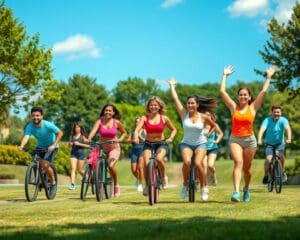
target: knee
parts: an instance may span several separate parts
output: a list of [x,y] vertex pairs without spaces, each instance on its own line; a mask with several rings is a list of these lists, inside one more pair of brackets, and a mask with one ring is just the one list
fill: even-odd
[[235,161],[234,164],[235,168],[240,168],[240,170],[243,166],[243,165],[242,161]]

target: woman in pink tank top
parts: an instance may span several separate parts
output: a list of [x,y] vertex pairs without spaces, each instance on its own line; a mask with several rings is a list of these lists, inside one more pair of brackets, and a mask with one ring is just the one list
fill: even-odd
[[[151,146],[148,142],[159,142],[164,141],[167,143],[171,143],[176,135],[177,131],[173,123],[165,114],[164,102],[157,97],[153,97],[148,100],[145,107],[147,114],[144,116],[142,116],[135,130],[133,141],[138,144],[138,135],[142,128],[144,127],[147,133],[143,152],[144,164],[145,169],[144,174],[146,185],[143,192],[144,195],[147,195],[147,172],[146,168],[148,163],[151,156]],[[165,158],[168,151],[168,144],[161,144],[156,147],[157,158],[160,174],[162,178],[163,184],[162,183],[164,190],[167,186],[167,177],[165,174]],[[164,133],[165,125],[170,131],[170,136],[166,140]]]
[[[100,118],[95,122],[93,127],[88,137],[89,142],[95,135],[98,131],[100,137],[100,141],[105,141],[112,140],[116,142],[112,144],[103,144],[102,147],[106,155],[108,162],[108,166],[109,170],[114,182],[114,196],[119,198],[120,194],[120,188],[118,183],[117,174],[115,166],[120,156],[120,147],[119,142],[122,142],[126,135],[126,131],[121,121],[120,122],[121,117],[119,112],[117,108],[112,104],[106,104],[102,109],[100,114]],[[118,136],[118,132],[122,133]]]

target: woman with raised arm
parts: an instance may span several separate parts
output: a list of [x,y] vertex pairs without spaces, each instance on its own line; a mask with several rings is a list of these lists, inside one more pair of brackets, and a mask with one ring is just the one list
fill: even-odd
[[[155,147],[157,158],[158,166],[162,180],[162,185],[163,189],[167,189],[168,182],[167,177],[165,173],[165,158],[169,150],[168,143],[172,142],[177,132],[176,128],[172,122],[165,114],[165,105],[163,101],[155,96],[150,98],[147,102],[145,107],[146,115],[141,117],[141,118],[137,125],[134,133],[134,137],[133,141],[138,144],[139,140],[139,134],[142,128],[144,128],[146,132],[146,137],[144,145],[143,153],[144,163],[144,174],[146,185],[143,191],[143,195],[148,195],[147,188],[147,166],[152,153],[152,147],[151,143],[158,143]],[[170,136],[166,139],[164,134],[165,126],[170,130]]]
[[[183,175],[183,186],[181,192],[181,197],[186,199],[187,193],[187,183],[191,161],[194,154],[195,158],[195,165],[200,179],[201,193],[201,198],[204,202],[208,200],[208,188],[205,181],[206,175],[203,166],[203,160],[206,155],[206,146],[207,138],[215,129],[215,122],[204,112],[208,112],[213,115],[214,115],[213,109],[216,107],[216,100],[212,98],[207,98],[201,97],[197,95],[192,95],[187,98],[186,105],[186,109],[184,108],[177,95],[175,88],[176,80],[171,78],[168,82],[170,86],[172,97],[174,101],[176,109],[182,121],[184,136],[180,144],[180,150],[183,161],[182,173]],[[205,125],[210,125],[210,129],[208,133],[203,131]]]
[[[121,121],[120,122],[121,116],[118,109],[112,104],[108,104],[110,103],[104,105],[102,109],[100,114],[100,118],[96,121],[88,137],[89,142],[95,135],[98,132],[100,136],[100,141],[112,141],[115,143],[109,144],[103,144],[102,147],[106,156],[108,163],[108,168],[114,182],[114,197],[120,197],[120,188],[118,183],[117,174],[115,166],[120,156],[120,151],[121,153],[119,142],[122,142],[125,137],[127,133]],[[118,130],[121,134],[118,138]]]
[[231,156],[234,160],[233,177],[233,182],[234,190],[230,199],[234,202],[240,202],[240,195],[239,190],[242,171],[243,169],[244,177],[243,201],[247,202],[250,201],[250,195],[249,188],[251,177],[251,163],[256,152],[257,144],[253,129],[253,125],[256,113],[260,107],[266,94],[272,75],[276,72],[276,67],[274,66],[269,67],[266,72],[266,79],[261,90],[256,99],[253,98],[251,91],[247,88],[242,88],[238,89],[237,94],[238,104],[230,97],[226,91],[226,84],[227,76],[231,75],[234,71],[233,66],[228,66],[224,68],[220,89],[221,96],[225,104],[229,109],[231,113],[232,124],[231,133],[229,140],[229,145]]

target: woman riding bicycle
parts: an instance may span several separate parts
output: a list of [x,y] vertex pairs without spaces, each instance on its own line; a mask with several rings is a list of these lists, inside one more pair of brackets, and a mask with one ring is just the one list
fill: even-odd
[[[139,136],[138,138],[139,133],[143,127],[147,133],[143,152],[144,162],[145,172],[144,170],[145,180],[147,184],[147,172],[146,168],[152,153],[152,145],[148,143],[162,142],[171,143],[176,135],[177,131],[174,125],[170,119],[165,115],[165,105],[163,101],[158,98],[159,97],[154,96],[148,100],[145,106],[145,109],[147,113],[145,116],[142,116],[135,130],[133,142],[138,143]],[[163,143],[156,145],[155,149],[157,156],[158,166],[162,180],[163,189],[167,188],[167,177],[165,173],[165,158],[168,151],[168,145]],[[170,131],[170,137],[167,139],[165,138],[164,133],[165,125]],[[147,191],[148,187],[146,186],[142,194],[147,195]]]
[[[188,97],[186,103],[187,109],[184,108],[177,95],[175,88],[176,80],[171,78],[168,82],[170,86],[172,97],[174,101],[176,109],[179,114],[182,121],[183,127],[184,135],[183,139],[180,144],[180,150],[183,161],[182,173],[183,175],[183,186],[181,192],[181,197],[186,199],[187,193],[187,184],[191,162],[193,155],[195,155],[195,165],[200,179],[201,191],[201,198],[204,202],[208,200],[208,189],[205,184],[206,175],[202,164],[204,159],[206,155],[206,146],[207,138],[215,129],[215,122],[204,112],[209,112],[214,115],[213,110],[216,106],[216,100],[211,98],[204,98],[197,95],[193,95]],[[208,133],[204,131],[204,125],[210,125],[210,129]]]
[[[88,137],[89,142],[95,135],[98,132],[100,136],[100,141],[112,141],[115,143],[109,144],[103,144],[102,147],[107,158],[109,171],[113,179],[114,183],[114,196],[119,198],[120,194],[120,188],[118,183],[117,174],[115,167],[116,163],[120,156],[120,147],[119,142],[122,142],[126,135],[126,131],[123,125],[120,120],[121,116],[117,108],[112,104],[106,104],[102,109],[100,115],[100,119],[96,121]],[[118,131],[122,134],[118,137]]]

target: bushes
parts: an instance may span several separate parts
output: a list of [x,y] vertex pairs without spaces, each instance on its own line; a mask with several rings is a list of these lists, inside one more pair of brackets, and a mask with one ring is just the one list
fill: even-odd
[[[23,165],[27,165],[31,162],[31,157],[29,153],[19,151],[17,146],[5,145],[0,145],[0,164],[4,164]],[[59,150],[56,156],[55,155],[54,163],[58,173],[66,175],[69,175],[69,170],[70,166],[69,159],[69,154],[70,150],[67,145],[68,144],[61,143],[60,146]]]
[[287,166],[285,169],[286,172],[288,176],[292,176],[298,174],[296,173],[300,173],[300,156],[298,156],[295,158],[295,162],[294,166]]

